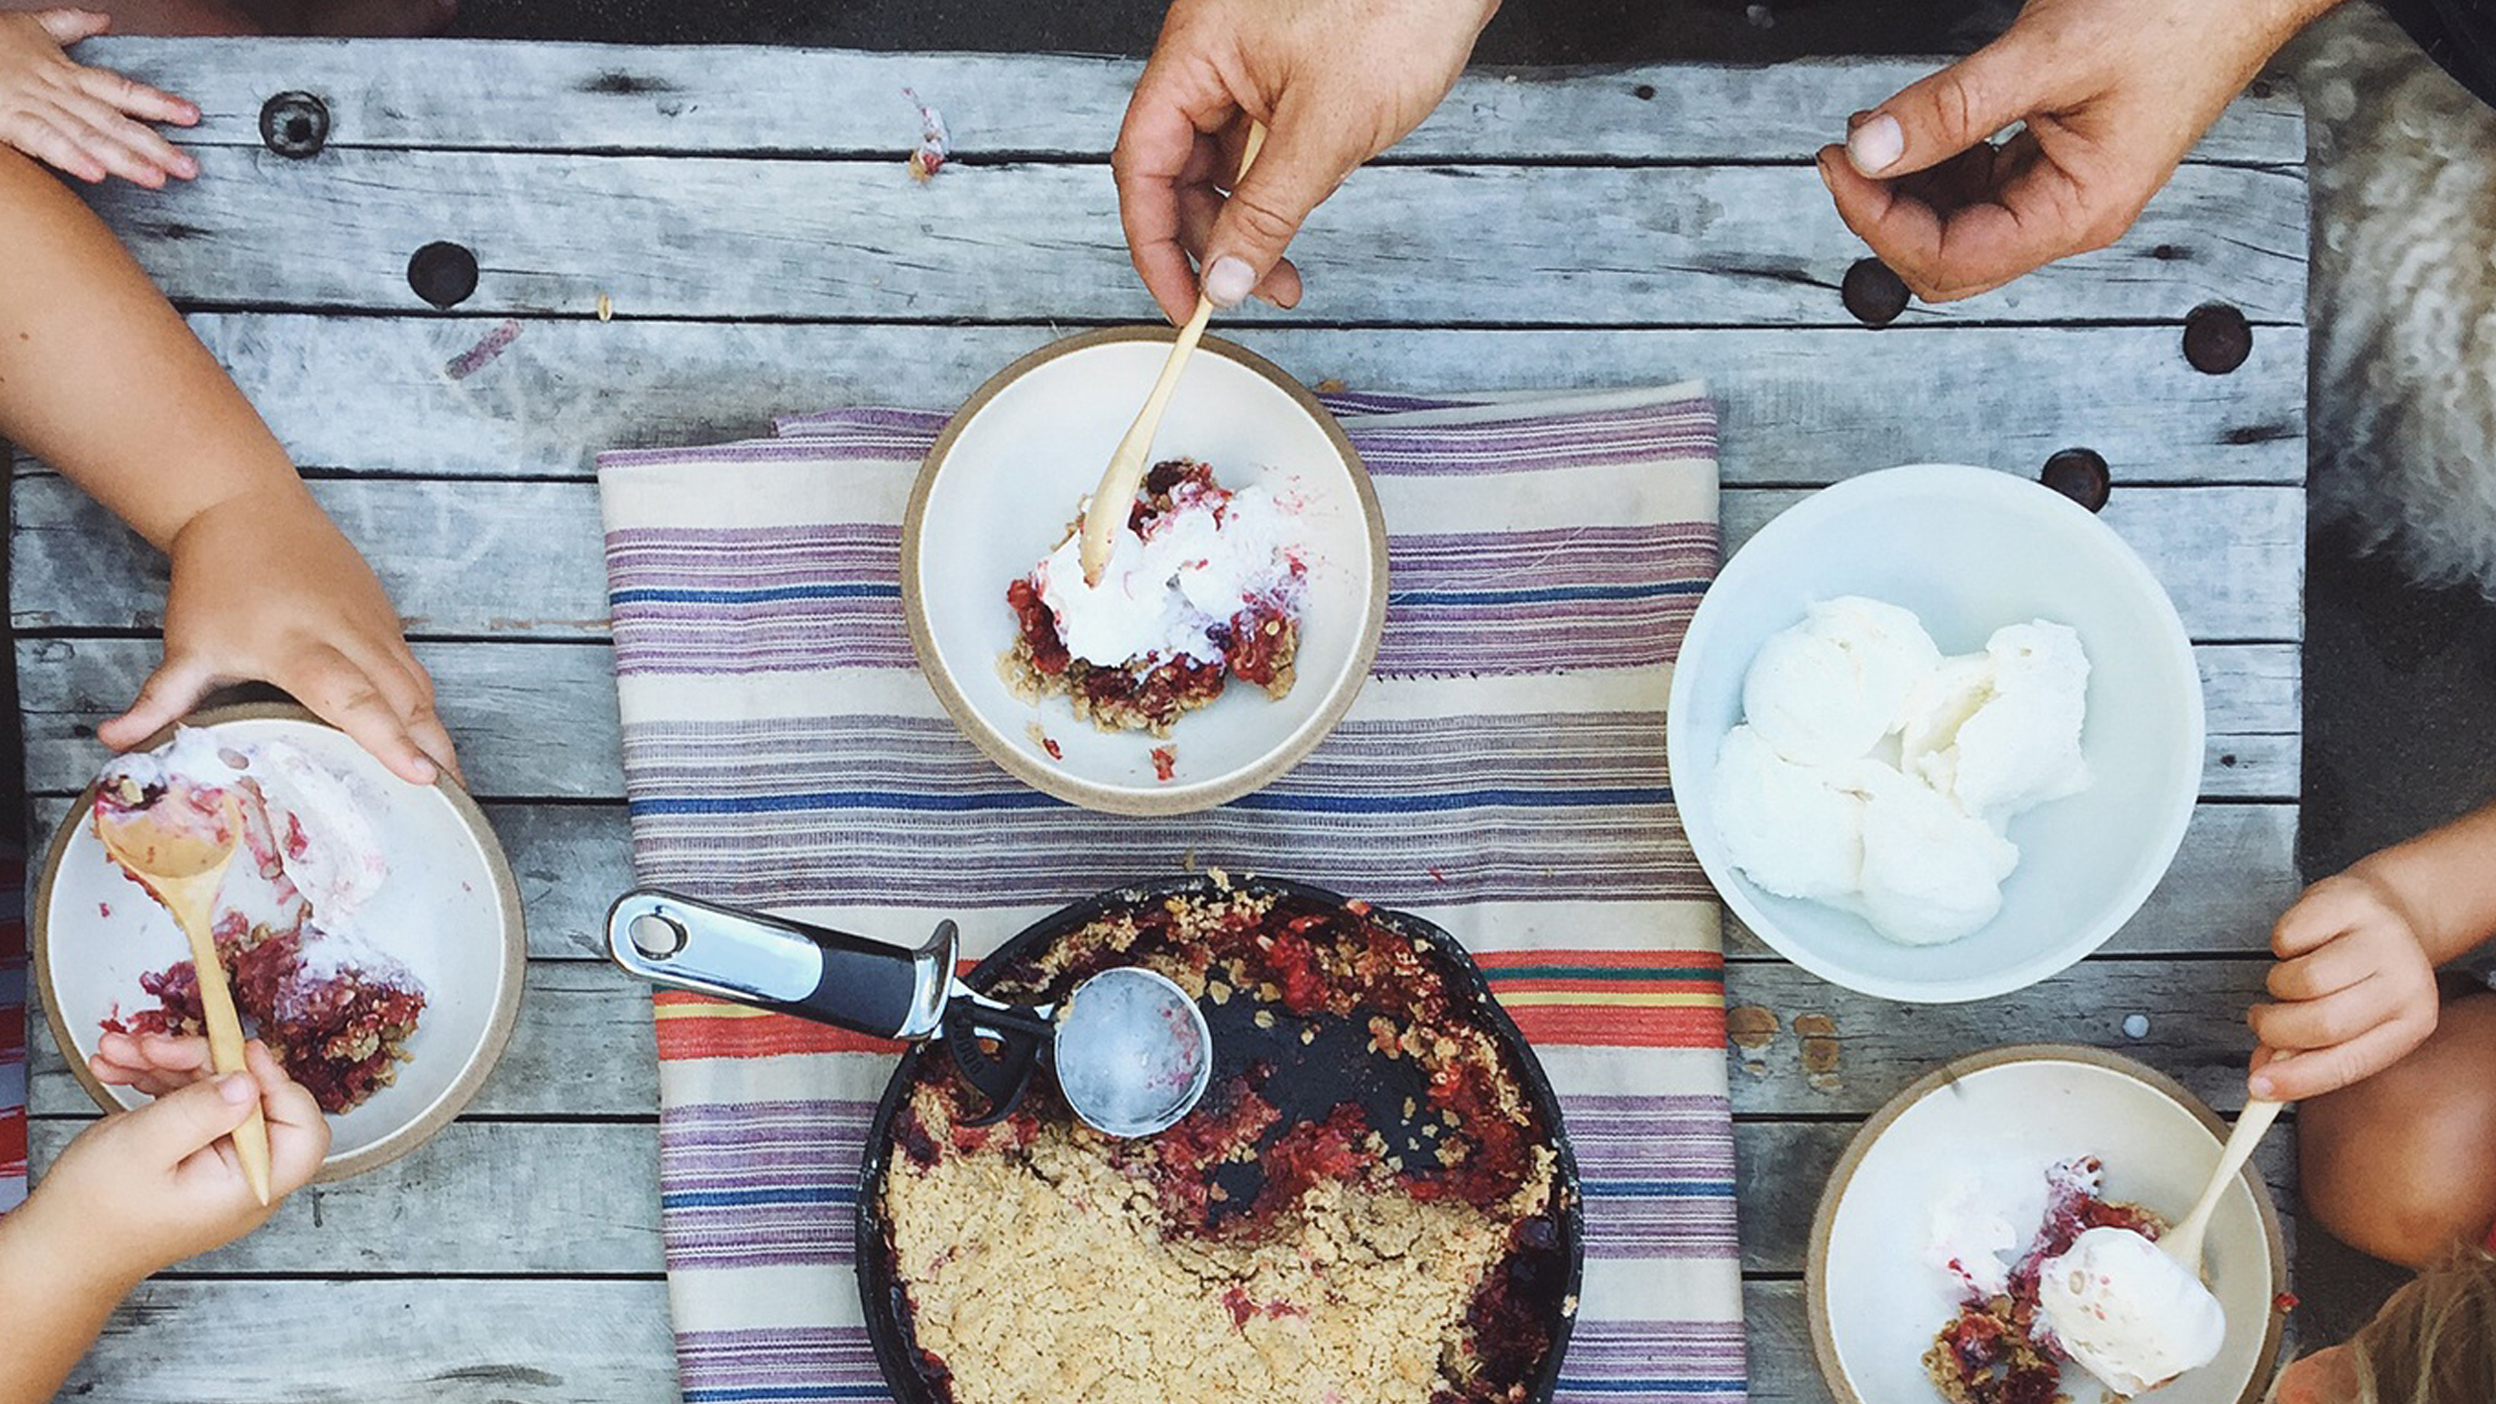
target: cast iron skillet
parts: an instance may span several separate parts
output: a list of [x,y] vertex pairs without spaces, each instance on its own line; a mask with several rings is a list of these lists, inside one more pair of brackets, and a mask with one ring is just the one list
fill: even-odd
[[[1324,1020],[1314,1042],[1301,1043],[1296,1016],[1280,1016],[1271,1030],[1255,1027],[1259,1003],[1240,992],[1223,1004],[1199,1001],[1213,1035],[1216,1084],[1260,1060],[1276,1069],[1263,1090],[1284,1114],[1275,1131],[1324,1116],[1343,1101],[1359,1101],[1370,1124],[1394,1145],[1424,1146],[1414,1122],[1432,1117],[1411,1060],[1391,1060],[1369,1051],[1366,1027],[1343,1020]],[[1583,1213],[1577,1166],[1562,1123],[1560,1105],[1538,1060],[1459,942],[1436,925],[1404,913],[1372,908],[1366,915],[1388,929],[1429,944],[1456,1004],[1455,1016],[1476,1021],[1509,1056],[1558,1156],[1553,1198],[1559,1210],[1557,1242],[1513,1259],[1510,1270],[1529,1299],[1544,1304],[1552,1344],[1530,1377],[1529,1404],[1549,1404],[1575,1317],[1582,1270]],[[894,1147],[893,1122],[930,1059],[948,1057],[940,1047],[917,1043],[904,1055],[882,1098],[867,1135],[858,1199],[854,1263],[869,1335],[882,1375],[897,1404],[950,1404],[916,1343],[906,1285],[896,1279],[882,1197]],[[1215,896],[1225,890],[1208,874],[1140,882],[1112,889],[1047,916],[1012,938],[964,978],[984,992],[1010,969],[1113,912],[1153,906],[1172,896]],[[1340,910],[1346,901],[1331,891],[1282,879],[1232,877],[1227,890],[1274,896],[1285,902]],[[1228,1166],[1218,1177],[1239,1204],[1254,1200],[1255,1165]],[[1231,1185],[1232,1171],[1246,1177],[1246,1185]],[[1054,1089],[1034,1089],[1053,1100]]]

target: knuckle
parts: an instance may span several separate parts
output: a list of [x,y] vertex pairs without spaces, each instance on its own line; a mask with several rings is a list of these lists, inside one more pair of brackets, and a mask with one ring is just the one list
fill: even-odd
[[1236,226],[1252,238],[1275,245],[1288,242],[1298,228],[1298,217],[1263,195],[1248,190],[1233,193],[1225,208]]

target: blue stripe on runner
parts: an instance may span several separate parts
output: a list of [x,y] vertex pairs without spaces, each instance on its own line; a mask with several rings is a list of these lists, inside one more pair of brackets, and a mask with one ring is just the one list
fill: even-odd
[[1734,1181],[1727,1180],[1716,1181],[1706,1180],[1678,1181],[1622,1179],[1583,1179],[1581,1183],[1586,1194],[1612,1196],[1647,1196],[1669,1198],[1733,1198],[1735,1193]]
[[1572,1390],[1608,1394],[1737,1394],[1746,1391],[1746,1382],[1740,1379],[1708,1378],[1677,1380],[1623,1378],[1599,1380],[1564,1375],[1557,1382],[1556,1391],[1564,1394]]
[[703,1191],[672,1191],[661,1194],[662,1207],[666,1209],[716,1207],[752,1206],[774,1204],[855,1204],[857,1196],[855,1188],[825,1187],[790,1187],[775,1189]]
[[1709,582],[1699,580],[1612,586],[1557,586],[1499,590],[1425,590],[1393,591],[1390,596],[1390,604],[1471,605],[1629,600],[1703,594]]
[[899,584],[851,583],[803,585],[738,589],[705,589],[650,587],[629,587],[610,591],[610,603],[752,603],[810,599],[869,598],[899,598]]
[[871,1384],[748,1384],[744,1387],[720,1387],[716,1389],[685,1389],[684,1404],[725,1404],[731,1399],[889,1399],[891,1393],[880,1380]]
[[[1608,789],[1551,790],[1493,789],[1399,796],[1251,793],[1229,803],[1242,810],[1329,814],[1435,812],[1494,806],[1557,808],[1672,804],[1670,787],[1625,787]],[[1063,802],[1035,791],[1020,790],[955,794],[908,794],[886,791],[826,791],[734,797],[655,797],[628,801],[628,812],[635,816],[779,813],[811,810],[878,809],[925,812],[967,812],[1007,809],[1068,808]]]

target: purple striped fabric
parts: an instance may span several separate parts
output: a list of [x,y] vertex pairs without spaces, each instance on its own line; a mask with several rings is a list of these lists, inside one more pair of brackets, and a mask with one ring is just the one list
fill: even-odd
[[[1492,491],[1531,511],[1466,530],[1397,532],[1389,509],[1391,602],[1375,671],[1425,708],[1355,710],[1293,773],[1252,797],[1200,814],[1146,822],[1074,809],[1023,788],[976,751],[931,705],[897,716],[829,696],[848,679],[885,681],[915,668],[898,603],[898,524],[862,517],[727,529],[678,527],[669,497],[697,466],[706,491],[766,494],[828,466],[847,484],[889,469],[894,502],[948,416],[905,409],[842,410],[784,418],[774,441],[601,455],[635,867],[643,880],[752,905],[1036,910],[1171,867],[1176,854],[1237,870],[1279,872],[1446,919],[1487,903],[1572,903],[1591,928],[1544,937],[1523,971],[1509,952],[1503,998],[1543,1029],[1587,1028],[1551,1066],[1580,1165],[1587,1205],[1587,1286],[1557,1397],[1564,1404],[1743,1399],[1745,1384],[1728,1100],[1724,1097],[1713,899],[1680,831],[1665,767],[1662,678],[1715,563],[1714,414],[1704,399],[1653,394],[1487,408],[1478,399],[1367,394],[1330,396],[1386,499]],[[694,1000],[661,1003],[661,1212],[688,1404],[884,1399],[879,1373],[848,1294],[857,1175],[884,1055],[801,1051],[769,1025]],[[1612,953],[1638,961],[1644,1011],[1675,1014],[1674,1033],[1643,1043],[1584,1004],[1584,975]],[[1673,519],[1607,517],[1621,484],[1672,483]],[[1535,677],[1488,706],[1474,678]],[[819,710],[790,702],[825,688]]]

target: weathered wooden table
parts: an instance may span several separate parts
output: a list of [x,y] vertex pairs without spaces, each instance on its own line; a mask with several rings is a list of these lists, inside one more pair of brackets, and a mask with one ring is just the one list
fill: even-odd
[[[526,890],[532,951],[522,1022],[499,1071],[467,1116],[396,1166],[297,1196],[267,1231],[151,1282],[120,1314],[72,1386],[86,1400],[657,1400],[675,1393],[658,1236],[654,1060],[647,993],[600,960],[596,923],[630,878],[591,456],[600,447],[756,434],[772,413],[863,401],[951,405],[1009,358],[1072,327],[1151,315],[1122,248],[1106,157],[1135,67],[1090,60],[460,43],[103,41],[94,58],[198,99],[200,180],[163,194],[111,187],[96,202],[247,390],[394,594]],[[1809,156],[1845,119],[1922,69],[1883,63],[1470,76],[1426,127],[1325,206],[1297,246],[1311,286],[1302,312],[1242,311],[1224,329],[1307,380],[1409,390],[1595,386],[1706,376],[1721,400],[1729,545],[1818,483],[1896,461],[1980,461],[2031,474],[2055,451],[2086,446],[2113,466],[2111,520],[2160,573],[2200,646],[2211,721],[2204,799],[2169,881],[2103,954],[2025,993],[1964,1008],[1895,1006],[1833,989],[1729,932],[1741,1206],[1755,1397],[1818,1400],[1797,1282],[1813,1200],[1855,1122],[1937,1061],[2004,1040],[2060,1039],[2120,1047],[2233,1109],[2269,919],[2295,892],[2306,362],[2304,133],[2294,100],[2262,93],[2237,104],[2125,241],[1983,298],[1864,328],[1840,305],[1839,282],[1861,252],[1829,207]],[[163,564],[40,464],[21,463],[13,487],[12,602],[36,821],[46,830],[100,759],[90,727],[123,705],[156,656]],[[2250,319],[2251,357],[2230,374],[2196,372],[2180,352],[2186,314],[2215,301]],[[53,1051],[38,1049],[34,1095],[39,1165],[94,1113]],[[906,84],[950,118],[957,161],[924,186],[903,169],[920,127]],[[2265,1162],[2287,1190],[2284,1137]]]

